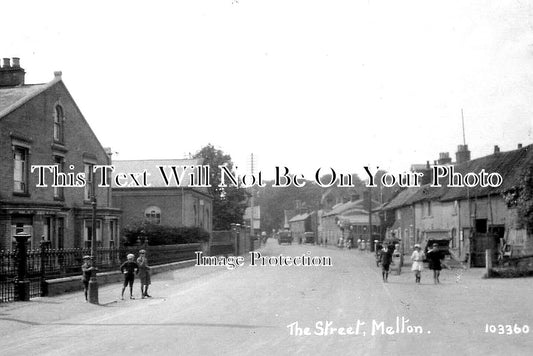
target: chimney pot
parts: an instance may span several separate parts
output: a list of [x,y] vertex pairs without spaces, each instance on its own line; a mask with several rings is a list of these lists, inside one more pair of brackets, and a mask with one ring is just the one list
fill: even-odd
[[498,145],[495,145],[494,148],[494,153],[499,153],[500,151],[500,149]]
[[55,71],[54,73],[54,77],[59,78],[63,77],[62,76],[62,71]]
[[13,57],[11,66],[11,58],[3,58],[3,65],[0,71],[0,87],[13,87],[17,86],[24,85],[25,73],[24,69],[20,67],[20,59],[17,57]]

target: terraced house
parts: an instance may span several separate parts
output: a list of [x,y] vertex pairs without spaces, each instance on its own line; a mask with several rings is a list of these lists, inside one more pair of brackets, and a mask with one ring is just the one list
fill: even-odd
[[429,185],[407,189],[401,192],[384,207],[386,214],[394,220],[388,231],[389,235],[394,232],[396,236],[402,238],[404,251],[411,252],[415,243],[423,243],[430,239],[447,239],[451,250],[460,260],[470,260],[473,266],[483,266],[485,262],[485,249],[493,249],[495,259],[502,245],[508,245],[515,255],[524,255],[533,253],[533,239],[522,226],[518,224],[516,207],[506,203],[506,195],[514,190],[525,170],[533,165],[533,145],[523,147],[520,143],[515,150],[502,153],[497,145],[493,154],[472,160],[463,161],[453,164],[455,172],[465,175],[472,172],[478,174],[482,171],[499,173],[503,179],[502,185],[495,187],[477,185],[473,187],[450,187],[445,184],[440,187],[433,187]]
[[[31,234],[30,248],[37,248],[41,239],[49,241],[52,248],[90,247],[92,237],[92,198],[96,196],[96,233],[98,246],[117,246],[121,212],[111,206],[111,188],[93,188],[92,166],[111,164],[110,153],[103,148],[70,94],[62,80],[62,72],[55,72],[52,82],[38,84],[25,84],[25,70],[21,67],[19,58],[4,58],[0,73],[0,250],[12,248],[12,236],[20,231]],[[57,166],[59,183],[68,183],[67,173],[85,173],[87,183],[79,187],[52,187],[52,173],[46,170],[46,186],[38,187],[38,174],[30,168],[35,165],[50,165]]]

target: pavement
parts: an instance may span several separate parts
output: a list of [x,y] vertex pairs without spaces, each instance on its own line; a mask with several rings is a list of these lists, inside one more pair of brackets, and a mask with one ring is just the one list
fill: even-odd
[[[252,267],[247,261],[243,267],[230,270],[222,266],[197,266],[155,275],[149,292],[154,298],[139,299],[139,284],[134,285],[136,300],[120,300],[121,284],[106,285],[99,289],[100,305],[85,303],[82,292],[0,305],[0,354],[5,355],[67,355],[91,352],[101,355],[128,355],[141,352],[148,355],[334,355],[347,353],[358,355],[491,355],[495,354],[530,355],[533,348],[533,332],[508,334],[489,331],[490,326],[506,325],[533,328],[533,310],[529,307],[533,299],[533,285],[530,278],[510,279],[482,279],[483,269],[443,270],[439,286],[433,283],[430,270],[422,273],[422,284],[416,286],[412,272],[404,268],[400,275],[392,273],[387,284],[383,282],[372,253],[307,245],[278,245],[272,239],[260,250],[264,256],[300,256],[309,252],[310,256],[329,256],[334,266],[322,267]],[[356,330],[359,324],[359,334],[346,334],[347,329]]]

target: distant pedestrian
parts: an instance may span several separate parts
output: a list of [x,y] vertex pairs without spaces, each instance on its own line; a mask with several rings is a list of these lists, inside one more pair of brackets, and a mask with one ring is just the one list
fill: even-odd
[[85,300],[88,301],[88,287],[92,272],[95,268],[92,265],[92,257],[87,255],[83,257],[83,263],[81,267],[82,271],[82,281],[84,286]]
[[415,250],[412,254],[411,258],[412,262],[412,268],[411,268],[415,273],[415,283],[420,283],[421,279],[421,272],[423,269],[423,265],[424,255],[419,244],[415,244],[414,246]]
[[148,264],[148,261],[146,257],[146,251],[143,249],[139,251],[139,256],[137,260],[139,271],[138,275],[140,280],[141,288],[141,295],[143,299],[147,297],[149,298],[151,297],[148,293],[148,288],[151,283],[150,272],[150,268]]
[[382,273],[383,281],[388,283],[389,268],[392,261],[393,250],[394,250],[392,245],[386,245],[383,250],[381,256]]
[[121,272],[124,274],[124,282],[121,295],[122,301],[124,298],[123,294],[124,294],[125,289],[129,284],[130,290],[130,299],[135,299],[133,296],[133,285],[134,281],[135,273],[138,273],[139,269],[138,265],[134,260],[135,255],[131,254],[127,254],[127,260],[120,267]]
[[427,258],[429,261],[429,268],[433,271],[434,283],[439,285],[440,281],[439,280],[440,272],[442,269],[442,265],[441,261],[445,258],[444,257],[443,253],[439,250],[439,245],[436,243],[434,243],[431,250],[429,250],[427,254]]

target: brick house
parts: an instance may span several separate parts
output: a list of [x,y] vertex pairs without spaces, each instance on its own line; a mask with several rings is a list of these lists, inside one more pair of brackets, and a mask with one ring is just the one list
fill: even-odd
[[[94,165],[110,164],[110,156],[100,143],[62,81],[61,72],[55,72],[53,80],[48,83],[28,85],[24,83],[25,72],[17,58],[4,58],[0,75],[0,249],[12,249],[12,235],[23,231],[31,234],[30,248],[37,248],[42,238],[50,242],[52,248],[69,248],[89,246],[92,235],[92,175],[88,173]],[[111,188],[96,188],[97,210],[97,240],[99,246],[117,246],[120,222],[120,210],[111,207]],[[38,187],[38,171],[31,172],[32,165],[54,165],[61,173],[87,173],[88,184],[78,187],[52,187],[52,173],[46,171],[46,187]]]
[[172,159],[168,160],[118,160],[113,162],[115,172],[130,173],[146,171],[148,187],[138,186],[118,187],[114,181],[112,194],[113,205],[119,207],[123,212],[123,226],[145,221],[149,221],[158,224],[177,227],[183,226],[200,227],[211,233],[212,229],[213,209],[212,197],[206,188],[189,187],[190,176],[186,174],[180,188],[176,186],[174,181],[167,185],[157,166],[189,166],[197,167],[201,165],[201,159]]

